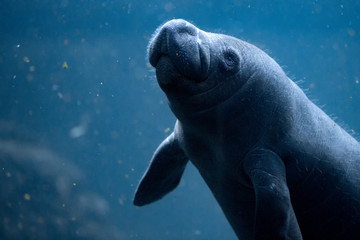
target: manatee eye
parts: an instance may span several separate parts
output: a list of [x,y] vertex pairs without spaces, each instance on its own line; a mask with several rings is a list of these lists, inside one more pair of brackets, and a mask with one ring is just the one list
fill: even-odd
[[226,52],[224,55],[224,59],[226,64],[229,66],[233,66],[235,63],[236,62],[234,54],[231,52]]
[[235,68],[239,65],[239,58],[237,54],[234,50],[230,48],[230,49],[225,50],[223,54],[223,64],[221,64],[222,66],[221,65],[222,70],[227,71],[229,71]]

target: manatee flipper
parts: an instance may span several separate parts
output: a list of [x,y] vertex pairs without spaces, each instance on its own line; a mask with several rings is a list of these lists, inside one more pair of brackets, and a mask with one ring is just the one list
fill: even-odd
[[285,166],[282,160],[278,155],[271,151],[266,149],[255,149],[248,154],[244,163],[244,168],[252,183],[254,188],[256,200],[255,219],[255,239],[285,239],[300,240],[302,237],[298,223],[290,200],[290,195],[286,180],[286,171]]
[[151,203],[158,200],[171,191],[176,188],[179,183],[186,166],[188,159],[185,155],[173,133],[163,141],[153,155],[150,165],[141,180],[135,194],[134,205],[141,206]]

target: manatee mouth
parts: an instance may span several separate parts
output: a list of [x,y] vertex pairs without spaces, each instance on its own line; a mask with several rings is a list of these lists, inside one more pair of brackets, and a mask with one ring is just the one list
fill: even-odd
[[210,65],[210,54],[209,41],[206,33],[200,30],[193,25],[183,20],[172,20],[161,26],[150,43],[148,51],[149,61],[152,66],[156,68],[157,74],[161,76],[158,80],[163,83],[169,83],[177,79],[174,75],[182,76],[192,81],[201,82],[205,80],[208,74]]

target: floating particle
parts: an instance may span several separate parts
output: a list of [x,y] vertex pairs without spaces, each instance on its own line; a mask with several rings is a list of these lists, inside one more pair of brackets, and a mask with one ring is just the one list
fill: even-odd
[[76,126],[71,129],[69,135],[73,138],[78,138],[82,136],[86,133],[87,129],[86,125],[84,124],[82,125]]
[[68,69],[68,65],[66,61],[65,60],[62,66],[63,69]]
[[24,199],[28,201],[32,199],[31,198],[30,194],[26,193],[24,195]]
[[353,28],[349,28],[348,27],[347,32],[350,37],[354,37],[356,33],[356,32]]
[[170,128],[166,128],[164,131],[164,133],[168,133],[170,130]]
[[75,187],[77,185],[74,181],[73,186]]
[[66,206],[66,204],[64,203],[61,205],[64,209]]
[[28,82],[32,82],[34,79],[34,78],[32,74],[28,74],[27,73],[26,78]]
[[59,86],[55,84],[52,86],[52,90],[56,91],[57,90],[59,89]]
[[23,225],[20,221],[17,226],[19,230],[23,230]]
[[174,8],[175,10],[175,5],[173,3],[169,2],[170,3],[166,3],[164,6],[165,11],[169,12],[173,10]]
[[29,63],[30,61],[30,59],[26,56],[23,58],[24,62]]
[[118,139],[119,137],[119,135],[117,131],[111,131],[111,134],[110,132],[112,139]]
[[40,224],[44,224],[44,219],[42,217],[38,217],[37,220],[38,223]]

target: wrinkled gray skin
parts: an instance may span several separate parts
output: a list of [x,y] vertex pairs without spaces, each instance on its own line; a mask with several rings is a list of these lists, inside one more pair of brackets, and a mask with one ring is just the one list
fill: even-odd
[[157,149],[148,168],[137,189],[134,204],[140,206],[156,201],[171,191],[178,185],[189,159],[197,168],[218,202],[239,239],[360,239],[360,144],[308,99],[300,88],[288,78],[279,65],[265,53],[253,45],[229,36],[205,32],[183,20],[171,20],[158,29],[149,46],[149,58],[151,65],[155,67],[158,83],[167,96],[169,105],[177,120],[174,131]]

